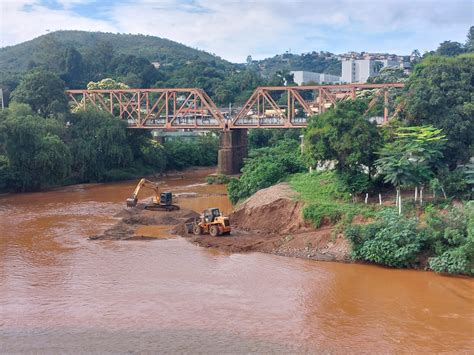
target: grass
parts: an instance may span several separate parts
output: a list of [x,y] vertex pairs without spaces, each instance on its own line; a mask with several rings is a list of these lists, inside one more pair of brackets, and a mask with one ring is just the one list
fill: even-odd
[[304,219],[310,221],[316,228],[320,227],[324,220],[328,220],[332,224],[341,223],[347,225],[351,223],[354,216],[361,215],[367,218],[375,216],[376,206],[363,204],[356,204],[351,202],[350,194],[344,191],[342,186],[334,172],[326,171],[324,172],[303,173],[292,175],[288,182],[293,189],[300,194],[300,198],[304,201],[306,205],[303,210],[303,215]]

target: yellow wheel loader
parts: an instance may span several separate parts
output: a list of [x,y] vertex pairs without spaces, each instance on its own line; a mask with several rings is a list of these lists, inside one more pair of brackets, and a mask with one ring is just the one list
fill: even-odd
[[[223,216],[218,208],[209,208],[204,210],[201,216],[194,221],[189,227],[192,227],[192,233],[196,235],[209,234],[212,236],[217,236],[221,235],[230,234],[231,230],[229,218]],[[191,228],[188,228],[188,232],[191,229]]]
[[149,210],[160,211],[168,211],[179,210],[180,208],[179,206],[174,204],[174,197],[171,192],[160,192],[159,189],[158,184],[148,180],[144,178],[142,178],[137,185],[134,191],[130,197],[126,201],[126,206],[131,208],[136,206],[138,201],[138,195],[142,187],[143,188],[147,188],[153,190],[155,194],[152,198],[152,202],[145,205],[145,209]]

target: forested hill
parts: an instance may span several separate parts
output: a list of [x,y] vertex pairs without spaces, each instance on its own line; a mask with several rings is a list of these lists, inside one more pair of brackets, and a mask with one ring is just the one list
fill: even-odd
[[22,77],[29,71],[42,70],[54,73],[61,78],[69,89],[85,88],[89,82],[110,78],[134,88],[165,87],[198,87],[204,89],[217,104],[227,105],[231,103],[241,104],[246,101],[256,87],[260,85],[280,85],[293,82],[289,70],[305,70],[338,74],[340,70],[340,64],[330,52],[315,52],[299,55],[285,54],[259,61],[248,60],[246,64],[235,64],[209,53],[186,46],[169,40],[151,36],[78,31],[56,31],[17,45],[0,49],[0,86],[3,90],[4,98],[8,104],[11,94],[18,85]]
[[337,75],[341,75],[341,64],[334,54],[327,52],[314,52],[299,54],[295,54],[287,53],[256,61],[250,61],[249,57],[247,63],[253,63],[250,65],[257,67],[263,76],[270,76],[279,71],[302,70]]
[[75,31],[56,31],[13,46],[0,48],[0,71],[5,72],[24,72],[33,66],[45,64],[51,56],[67,47],[74,47],[83,56],[90,54],[100,54],[101,50],[112,50],[115,55],[132,55],[145,58],[151,62],[158,62],[162,65],[179,65],[190,61],[217,62],[221,64],[232,66],[232,64],[207,52],[191,48],[179,43],[167,39],[145,35],[118,34],[97,32]]

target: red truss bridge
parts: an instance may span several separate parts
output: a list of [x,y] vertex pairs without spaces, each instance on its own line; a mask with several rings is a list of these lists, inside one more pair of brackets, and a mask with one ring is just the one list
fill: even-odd
[[403,88],[404,83],[389,83],[387,84],[362,84],[279,87],[258,87],[244,105],[236,113],[224,112],[219,109],[212,100],[202,89],[196,88],[129,89],[123,90],[67,90],[66,94],[69,99],[72,110],[76,110],[91,107],[106,111],[126,121],[129,128],[139,128],[172,130],[181,128],[216,129],[228,130],[254,128],[298,128],[306,126],[308,117],[321,113],[342,101],[354,99],[363,91],[372,90],[372,98],[369,108],[382,100],[384,109],[383,121],[386,122],[395,109],[390,104],[390,92],[399,88]]

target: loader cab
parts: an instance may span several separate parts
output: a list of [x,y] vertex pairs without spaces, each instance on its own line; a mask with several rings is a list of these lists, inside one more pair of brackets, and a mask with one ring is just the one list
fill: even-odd
[[210,209],[206,209],[203,214],[204,214],[204,218],[207,223],[212,223],[215,219],[215,218],[220,216],[221,214],[219,209],[217,208],[208,208]]
[[170,206],[173,202],[172,193],[170,192],[162,192],[160,195],[160,205]]

